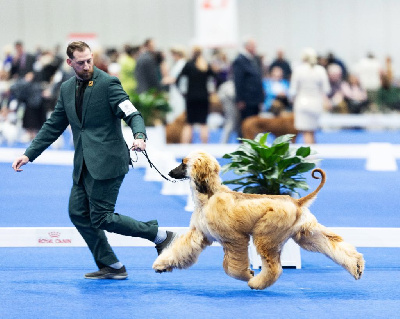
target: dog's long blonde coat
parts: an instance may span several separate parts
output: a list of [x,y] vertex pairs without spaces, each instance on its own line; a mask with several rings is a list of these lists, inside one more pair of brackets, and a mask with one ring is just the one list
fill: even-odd
[[[364,269],[364,262],[362,254],[358,253],[352,245],[344,242],[342,238],[318,223],[307,207],[314,200],[316,195],[325,182],[325,173],[319,169],[313,171],[313,178],[316,171],[322,175],[322,181],[316,190],[303,198],[295,199],[289,196],[278,196],[247,194],[232,191],[222,184],[219,174],[220,167],[215,158],[204,152],[194,152],[184,159],[181,165],[170,172],[171,176],[177,178],[189,177],[195,206],[191,220],[189,232],[177,239],[155,260],[153,267],[157,272],[172,271],[173,268],[188,268],[196,262],[202,250],[214,241],[218,241],[223,246],[224,252],[223,266],[226,273],[234,278],[247,281],[249,286],[254,289],[263,289],[273,284],[279,277],[282,271],[280,256],[283,246],[288,239],[292,238],[303,248],[312,251],[321,252],[343,267],[353,275],[355,279],[359,279]],[[262,270],[257,276],[249,269],[248,246],[250,234],[262,259]]]

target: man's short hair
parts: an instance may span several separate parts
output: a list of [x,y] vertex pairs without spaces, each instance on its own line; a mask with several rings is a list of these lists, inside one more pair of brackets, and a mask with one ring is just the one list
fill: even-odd
[[70,59],[72,59],[74,58],[73,53],[76,51],[83,52],[87,47],[90,51],[91,50],[88,44],[82,41],[76,41],[69,43],[69,44],[66,51],[67,55]]
[[149,38],[145,39],[145,40],[143,44],[143,46],[147,48],[149,45],[153,40],[152,38]]

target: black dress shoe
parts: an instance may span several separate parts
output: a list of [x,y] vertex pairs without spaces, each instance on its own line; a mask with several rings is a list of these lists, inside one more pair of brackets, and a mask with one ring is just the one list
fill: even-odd
[[125,266],[119,269],[115,269],[107,266],[95,272],[85,274],[85,278],[88,279],[109,279],[122,280],[127,278],[128,276]]
[[158,244],[156,244],[155,248],[156,248],[158,255],[160,255],[164,249],[165,249],[170,246],[170,245],[174,240],[177,236],[177,233],[168,231],[166,231],[167,235],[167,237],[162,243]]

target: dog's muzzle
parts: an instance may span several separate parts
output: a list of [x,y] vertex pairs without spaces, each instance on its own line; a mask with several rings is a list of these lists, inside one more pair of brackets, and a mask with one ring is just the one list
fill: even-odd
[[184,179],[188,178],[187,173],[187,165],[183,163],[182,162],[179,166],[174,169],[170,171],[168,175],[172,178],[177,179]]

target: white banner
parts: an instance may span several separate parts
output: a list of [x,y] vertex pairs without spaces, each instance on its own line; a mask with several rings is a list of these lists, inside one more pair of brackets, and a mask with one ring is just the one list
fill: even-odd
[[97,34],[95,33],[70,33],[67,38],[67,46],[70,42],[77,41],[83,41],[87,43],[93,51],[99,48],[100,46]]
[[200,45],[204,47],[235,47],[238,43],[237,10],[236,0],[195,0],[195,38],[193,44]]

